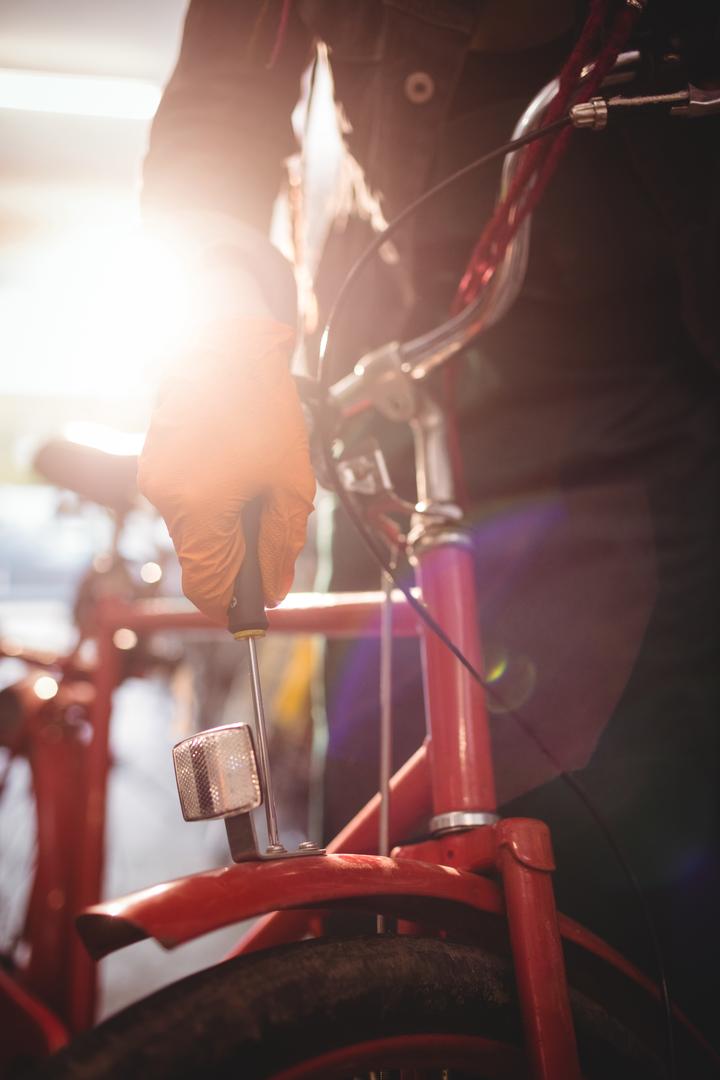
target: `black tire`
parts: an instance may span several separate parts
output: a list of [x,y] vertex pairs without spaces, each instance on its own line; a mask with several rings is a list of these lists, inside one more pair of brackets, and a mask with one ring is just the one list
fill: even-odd
[[[50,1080],[109,1078],[174,1078],[206,1077],[268,1078],[283,1069],[341,1047],[399,1035],[437,1033],[479,1035],[517,1048],[522,1042],[510,964],[471,946],[410,937],[374,937],[345,940],[308,941],[242,957],[189,977],[122,1011],[48,1061],[38,1075]],[[590,1080],[654,1080],[665,1075],[661,1061],[598,1006],[576,994],[573,1001],[584,1075]],[[449,1075],[482,1078],[481,1070]],[[384,1067],[383,1061],[363,1064],[365,1069]],[[354,1068],[337,1076],[358,1075]]]

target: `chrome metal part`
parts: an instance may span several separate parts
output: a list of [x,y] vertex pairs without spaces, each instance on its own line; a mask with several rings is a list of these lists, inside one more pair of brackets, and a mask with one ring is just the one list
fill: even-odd
[[288,851],[282,844],[276,847],[268,846],[264,852],[259,851],[254,825],[250,814],[227,817],[225,821],[228,840],[233,861],[237,863],[249,861],[271,861],[279,859],[297,858],[305,856],[324,856],[327,851],[311,841],[300,842],[296,851]]
[[283,860],[313,856],[324,856],[327,854],[326,850],[315,845],[311,847],[307,847],[305,843],[301,843],[296,850],[288,850],[281,845],[276,848],[269,846],[264,853],[259,853],[257,857],[259,861],[264,861]]
[[420,502],[416,506],[405,542],[406,553],[412,562],[420,551],[447,542],[469,545],[469,539],[462,529],[463,511],[457,506],[449,503],[441,504]]
[[[618,85],[629,82],[634,78],[635,70],[639,63],[641,56],[639,50],[628,50],[618,56],[614,66],[602,82],[602,88]],[[581,79],[587,78],[594,66],[591,62],[583,68],[581,74]]]
[[346,416],[373,404],[383,415],[396,422],[407,422],[415,413],[415,394],[413,384],[409,377],[409,371],[403,363],[400,343],[391,342],[367,354],[358,361],[352,373],[334,385],[330,391],[331,400]]
[[430,831],[433,836],[441,835],[445,833],[464,830],[477,827],[496,824],[500,819],[498,814],[483,812],[456,811],[441,814],[432,818],[430,824]]
[[[401,346],[400,351],[402,359],[409,367],[412,379],[421,379],[430,371],[456,353],[477,334],[493,325],[506,313],[517,297],[524,281],[528,259],[530,235],[530,218],[526,218],[518,230],[488,288],[462,312],[439,327]],[[558,80],[553,80],[539,92],[521,116],[512,134],[513,139],[524,136],[537,128],[558,91]],[[632,77],[632,70],[638,63],[641,54],[634,49],[620,55],[602,86],[617,85]],[[499,198],[503,199],[512,184],[521,160],[521,152],[517,151],[504,158]],[[591,66],[583,74],[590,74]]]
[[392,636],[393,604],[392,600],[393,580],[387,572],[382,571],[382,584],[384,595],[381,619],[380,686],[380,768],[379,789],[380,797],[378,855],[387,856],[390,850],[389,827],[390,803],[390,782],[392,771]]
[[[530,216],[520,226],[488,286],[472,304],[440,326],[403,344],[394,342],[368,354],[359,361],[352,374],[336,383],[330,390],[330,397],[342,415],[350,415],[375,404],[383,414],[398,420],[410,420],[414,414],[412,383],[421,379],[463,348],[472,338],[498,321],[515,301],[523,284],[527,267],[530,233]],[[554,79],[539,92],[521,116],[512,134],[513,139],[525,136],[538,127],[558,91],[558,82]],[[640,57],[637,49],[621,53],[602,85],[605,88],[625,83],[632,78]],[[521,150],[507,155],[503,164],[499,198],[506,196],[514,179],[521,160]],[[593,69],[589,64],[581,75],[584,79]]]
[[249,813],[226,817],[225,823],[228,842],[232,859],[237,863],[256,860],[262,857],[257,844],[257,839],[253,819]]
[[373,496],[393,491],[392,484],[384,457],[380,448],[376,447],[370,451],[351,458],[340,460],[337,464],[337,472],[338,478],[344,490],[352,494],[368,496]]
[[173,747],[173,761],[183,817],[188,821],[206,820],[236,814],[244,814],[261,805],[263,797],[251,730],[246,724],[235,724],[203,731],[181,741]]
[[415,507],[415,513],[419,516],[426,520],[435,522],[436,524],[453,523],[459,523],[463,518],[463,512],[461,508],[454,504],[446,503],[438,503],[430,501],[420,500]]
[[268,852],[281,855],[285,850],[279,839],[276,810],[269,761],[267,731],[263,703],[255,638],[247,637],[250,665],[251,689],[256,725],[256,733],[265,806],[269,845]]
[[415,462],[417,497],[419,504],[454,505],[455,494],[448,440],[447,418],[444,411],[430,395],[424,392],[418,395],[419,408],[411,423],[415,448]]
[[[392,681],[393,581],[391,575],[382,571],[382,584],[384,595],[381,618],[380,662],[380,752],[379,787],[380,801],[378,819],[378,855],[386,857],[390,854],[390,783],[392,772]],[[377,917],[377,931],[380,935],[386,932],[387,925],[385,916],[380,913]]]
[[419,518],[415,520],[408,536],[407,545],[411,561],[417,558],[421,552],[442,546],[451,545],[472,548],[472,540],[468,532],[460,528],[447,527],[444,523],[438,526]]
[[604,129],[607,125],[608,117],[608,104],[603,97],[594,97],[587,101],[573,106],[570,110],[571,121],[575,128],[599,131]]
[[[315,842],[310,848],[300,842],[296,851],[289,851],[281,845],[276,848],[268,847],[265,851],[260,851],[255,840],[255,829],[248,813],[244,817],[248,826],[253,829],[252,838],[248,843],[246,837],[250,834],[240,831],[234,834],[235,825],[230,823],[241,822],[241,818],[227,818],[226,825],[233,863],[247,863],[252,862],[269,863],[281,859],[299,859],[308,858],[308,855],[327,855],[325,848],[318,848]],[[254,840],[257,847],[251,847]]]
[[[446,361],[482,330],[488,328],[500,319],[512,304],[519,293],[526,274],[529,249],[530,221],[528,217],[518,230],[489,286],[477,299],[460,313],[433,330],[403,345],[402,354],[415,379],[422,379],[433,369]],[[519,119],[512,134],[513,139],[521,137],[538,127],[548,107],[556,95],[559,86],[556,79],[539,92]],[[505,196],[511,185],[520,162],[520,152],[515,152],[506,156],[502,171],[499,200]]]
[[702,89],[691,84],[688,88],[686,102],[672,108],[671,115],[683,118],[700,118],[720,113],[720,88],[708,89]]

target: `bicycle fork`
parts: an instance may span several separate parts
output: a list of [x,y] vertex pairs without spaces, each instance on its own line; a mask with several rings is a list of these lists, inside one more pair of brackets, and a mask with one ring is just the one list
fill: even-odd
[[[542,822],[525,819],[499,820],[484,686],[426,623],[422,623],[421,638],[427,721],[430,742],[433,812],[430,825],[432,840],[395,850],[394,855],[423,859],[476,872],[500,872],[528,1059],[534,1080],[580,1080],[580,1069],[551,876],[554,866],[549,830]],[[414,532],[410,538],[416,578],[426,610],[477,672],[483,672],[474,555],[469,537],[461,527],[462,514],[455,505],[445,417],[441,408],[427,395],[418,396],[413,426],[419,508]]]
[[[433,769],[433,839],[395,849],[392,856],[449,865],[459,869],[501,875],[528,1060],[534,1080],[580,1080],[580,1069],[551,876],[555,868],[549,830],[543,822],[527,819],[499,819],[496,808],[486,707],[482,687],[431,630],[422,630],[426,705]],[[455,524],[424,532],[421,543],[415,545],[417,576],[426,608],[478,670],[483,670],[475,598],[474,557],[466,537]]]

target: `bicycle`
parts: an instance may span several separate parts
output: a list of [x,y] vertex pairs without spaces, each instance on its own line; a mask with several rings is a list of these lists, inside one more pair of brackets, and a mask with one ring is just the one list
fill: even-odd
[[[441,330],[407,346],[390,345],[363,359],[329,394],[337,415],[348,416],[371,406],[414,428],[418,497],[411,542],[418,591],[292,598],[268,616],[273,631],[376,635],[385,628],[382,709],[386,717],[389,636],[418,635],[423,649],[429,740],[390,781],[385,754],[383,790],[322,853],[310,844],[295,852],[258,849],[251,814],[265,800],[272,835],[267,768],[245,725],[209,730],[175,749],[185,817],[225,817],[234,865],[156,886],[113,902],[92,905],[78,919],[82,937],[95,958],[150,936],[168,948],[239,920],[264,915],[225,963],[182,981],[121,1013],[49,1063],[45,1076],[197,1075],[210,1071],[277,1078],[415,1075],[557,1078],[663,1076],[666,1046],[661,990],[630,963],[580,925],[556,913],[552,890],[553,857],[547,828],[539,821],[497,819],[484,692],[474,673],[482,667],[472,559],[454,503],[444,414],[422,388],[422,378],[506,308],[519,286],[528,230],[509,253],[491,292]],[[209,626],[201,615],[167,601],[128,605],[109,599],[99,609],[99,667],[89,765],[93,779],[82,837],[87,859],[77,895],[84,906],[98,894],[110,695],[117,676],[111,637],[119,625],[139,632]],[[391,543],[398,539],[386,517],[398,508],[381,456],[376,450],[340,463],[345,497],[368,498]],[[399,932],[346,941],[323,937],[324,925],[335,911],[349,908],[373,912]],[[693,1077],[715,1075],[719,1059],[684,1017],[674,1010],[680,1049]],[[73,953],[73,1026],[91,1022],[92,975],[77,945]],[[551,87],[533,104],[522,124],[532,128],[555,93]],[[428,835],[415,840],[418,820],[429,820]],[[249,612],[253,628],[264,616]],[[504,182],[512,181],[512,158]]]
[[[129,603],[161,594],[167,583],[167,555],[144,530],[150,516],[134,520],[134,557],[128,556],[125,527],[129,514],[137,508],[136,457],[109,454],[81,442],[54,438],[40,447],[34,458],[34,469],[47,481],[108,512],[114,521],[107,549],[96,555],[74,584],[71,597],[73,632],[67,648],[54,651],[29,648],[21,639],[0,635],[0,658],[8,660],[11,677],[0,693],[0,793],[4,815],[2,855],[2,939],[0,943],[0,974],[5,998],[23,1000],[31,1015],[46,1016],[48,1047],[60,1046],[66,1039],[68,983],[67,955],[73,935],[75,875],[79,861],[75,839],[81,831],[86,783],[86,748],[93,735],[91,721],[97,665],[93,647],[95,611],[102,596],[123,597]],[[184,656],[172,642],[152,642],[121,627],[112,644],[118,658],[117,682],[159,674],[171,677]]]

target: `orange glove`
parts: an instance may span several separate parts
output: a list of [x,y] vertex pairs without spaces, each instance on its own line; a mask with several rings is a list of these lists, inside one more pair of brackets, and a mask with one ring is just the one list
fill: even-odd
[[140,489],[164,516],[182,567],[183,592],[212,620],[226,626],[233,586],[245,552],[240,516],[245,503],[262,494],[263,500],[258,553],[266,604],[278,605],[292,585],[295,561],[305,542],[307,522],[315,490],[302,411],[288,365],[294,339],[291,328],[270,320],[236,319],[215,327],[210,341],[192,357],[195,366],[187,378],[171,379],[154,414],[140,460],[138,479]]

